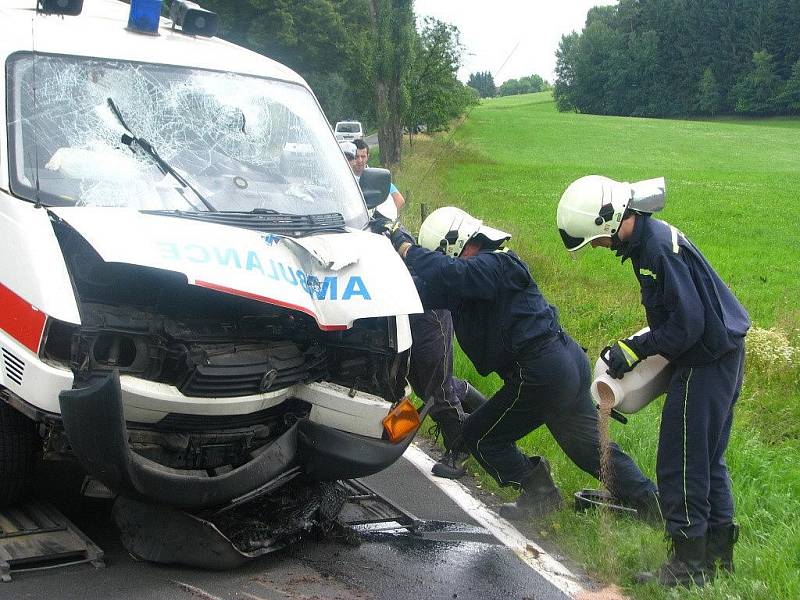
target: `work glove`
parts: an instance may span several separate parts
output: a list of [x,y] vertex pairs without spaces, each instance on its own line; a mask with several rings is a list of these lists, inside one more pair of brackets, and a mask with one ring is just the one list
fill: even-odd
[[369,224],[370,229],[373,233],[380,234],[384,234],[388,235],[392,228],[394,224],[394,222],[384,217],[380,216],[373,216]]
[[404,229],[400,223],[396,221],[384,221],[381,233],[387,236],[395,249],[398,250],[402,244],[406,242],[413,245],[416,242],[408,231]]
[[404,243],[414,244],[414,238],[397,223],[388,235],[391,243],[395,250],[399,250],[400,246]]
[[637,352],[639,346],[630,338],[623,340],[619,340],[606,349],[601,355],[608,367],[607,374],[616,379],[621,379],[624,375],[632,370],[641,360]]

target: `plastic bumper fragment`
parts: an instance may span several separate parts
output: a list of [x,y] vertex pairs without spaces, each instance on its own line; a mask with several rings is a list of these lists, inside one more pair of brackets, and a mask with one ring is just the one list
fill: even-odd
[[128,435],[123,413],[118,372],[113,372],[105,379],[87,388],[61,391],[59,398],[64,426],[74,454],[88,473],[119,494],[171,506],[194,509],[221,506],[266,484],[296,465],[297,431],[296,424],[262,450],[250,461],[227,473],[213,477],[186,472],[166,467],[134,453],[128,445]]
[[[383,470],[400,458],[415,436],[419,428],[413,431],[398,443],[368,438],[304,420],[298,423],[298,457],[304,471],[309,477],[321,481],[329,481],[358,478],[374,474]],[[419,415],[421,423],[430,409],[430,402]]]

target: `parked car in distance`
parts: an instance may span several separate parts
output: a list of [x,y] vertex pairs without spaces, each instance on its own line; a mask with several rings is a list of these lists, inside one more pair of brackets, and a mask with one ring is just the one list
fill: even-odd
[[335,124],[334,132],[337,141],[352,141],[356,139],[361,139],[364,137],[362,124],[357,121],[340,121]]

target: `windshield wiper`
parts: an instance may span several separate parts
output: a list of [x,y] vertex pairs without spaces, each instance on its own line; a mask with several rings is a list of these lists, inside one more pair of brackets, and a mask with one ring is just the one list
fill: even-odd
[[117,120],[128,133],[121,136],[121,142],[133,150],[134,150],[134,144],[153,160],[163,174],[169,174],[175,179],[185,188],[190,189],[205,206],[210,212],[217,212],[217,210],[192,184],[173,167],[159,155],[157,151],[146,139],[136,136],[127,124],[123,116],[113,100],[110,96],[107,100],[107,104]]
[[148,214],[180,218],[198,221],[208,222],[264,232],[275,233],[297,237],[313,233],[330,232],[342,233],[347,231],[344,217],[339,213],[325,213],[300,215],[296,214],[283,213],[269,209],[258,208],[247,212],[240,211],[190,212],[175,210],[141,210],[142,214]]

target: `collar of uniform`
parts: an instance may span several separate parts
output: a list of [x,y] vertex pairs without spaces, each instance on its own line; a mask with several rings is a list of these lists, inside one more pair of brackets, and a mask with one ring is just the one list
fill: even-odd
[[625,241],[620,243],[616,250],[617,256],[621,257],[621,262],[623,263],[637,253],[646,235],[649,215],[645,214],[637,213],[636,216],[633,230],[631,236]]

